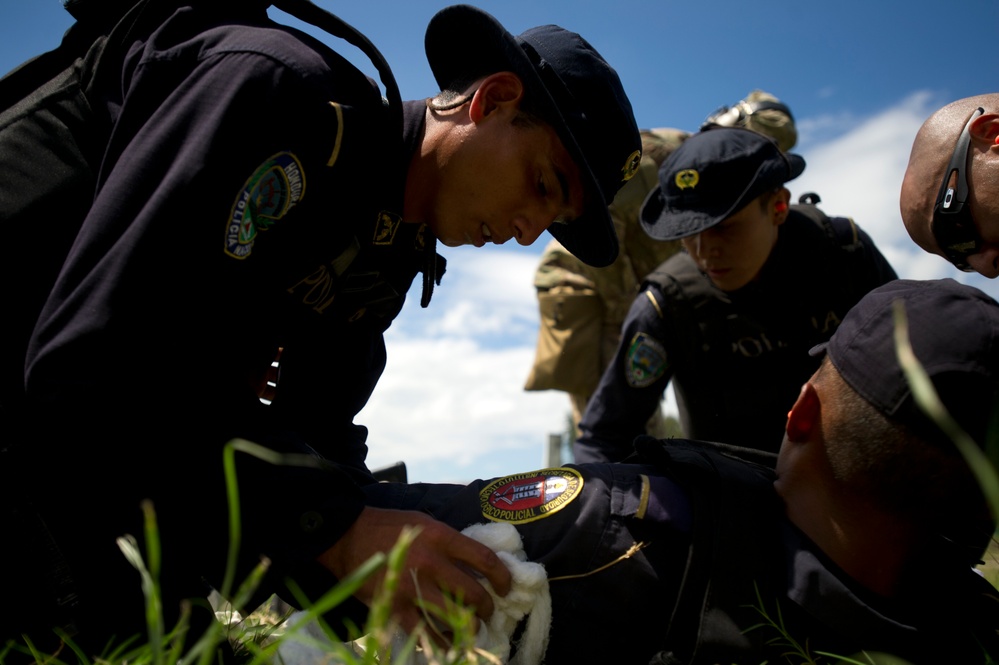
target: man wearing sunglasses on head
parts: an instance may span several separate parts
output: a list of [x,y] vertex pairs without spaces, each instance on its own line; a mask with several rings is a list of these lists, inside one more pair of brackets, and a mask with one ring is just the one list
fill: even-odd
[[961,270],[979,273],[988,278],[999,277],[999,182],[999,92],[959,99],[938,110],[925,121],[915,138],[901,190],[900,209],[905,226],[912,239],[926,251],[941,255]]

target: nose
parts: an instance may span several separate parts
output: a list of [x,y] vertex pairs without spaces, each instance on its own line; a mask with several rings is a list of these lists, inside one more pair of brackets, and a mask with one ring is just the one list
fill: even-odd
[[519,216],[514,219],[512,225],[514,237],[519,245],[526,246],[533,244],[548,227],[552,223],[552,219],[538,216],[533,217],[523,216]]
[[977,272],[986,277],[992,279],[999,276],[999,245],[995,244],[986,244],[981,251],[969,256],[967,260],[969,265]]
[[717,254],[717,244],[714,240],[714,236],[710,229],[691,237],[688,241],[688,251],[698,257],[709,257]]

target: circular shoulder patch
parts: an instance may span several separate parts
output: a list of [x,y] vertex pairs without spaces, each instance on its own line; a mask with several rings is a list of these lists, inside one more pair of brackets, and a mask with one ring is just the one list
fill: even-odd
[[546,469],[503,477],[492,482],[481,490],[479,498],[482,513],[484,517],[493,521],[517,524],[535,521],[548,516],[562,509],[578,496],[583,486],[583,479],[575,469],[561,467]]
[[664,347],[658,340],[644,332],[640,332],[634,336],[628,349],[625,361],[626,365],[626,379],[629,386],[637,388],[647,387],[664,375],[669,365],[666,351]]

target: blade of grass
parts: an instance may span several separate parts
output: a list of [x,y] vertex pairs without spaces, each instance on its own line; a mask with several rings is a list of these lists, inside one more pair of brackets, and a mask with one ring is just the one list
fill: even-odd
[[903,303],[897,300],[892,307],[895,326],[895,341],[897,358],[910,385],[916,403],[955,444],[957,448],[968,464],[980,487],[994,516],[999,516],[999,477],[983,451],[949,414],[937,394],[930,379],[914,354],[909,338],[908,323]]

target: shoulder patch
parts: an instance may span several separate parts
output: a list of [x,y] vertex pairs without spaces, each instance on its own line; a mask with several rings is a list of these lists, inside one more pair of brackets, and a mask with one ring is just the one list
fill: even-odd
[[531,522],[542,519],[562,509],[578,496],[584,484],[582,476],[574,469],[559,467],[508,476],[495,480],[481,490],[479,496],[482,515],[492,521],[518,524]]
[[250,256],[258,232],[266,230],[279,220],[303,198],[305,189],[305,174],[296,156],[289,152],[282,152],[274,155],[262,163],[247,180],[233,204],[226,230],[225,243],[225,253],[237,259],[243,259]]
[[663,376],[669,366],[666,350],[660,342],[646,333],[640,332],[634,336],[629,346],[626,357],[626,379],[629,386],[637,388],[647,387]]

